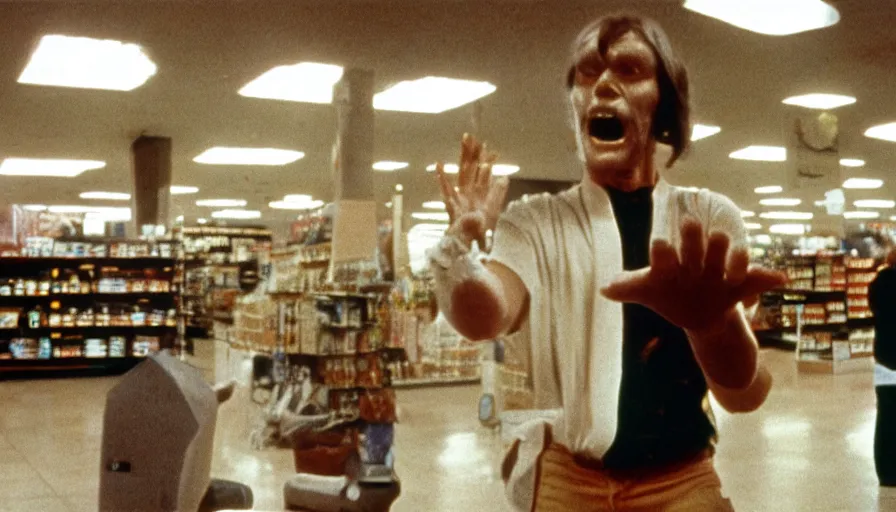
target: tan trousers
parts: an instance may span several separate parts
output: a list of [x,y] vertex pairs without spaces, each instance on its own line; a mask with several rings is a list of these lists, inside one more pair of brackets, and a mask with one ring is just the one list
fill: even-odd
[[533,510],[539,512],[590,512],[595,511],[666,512],[733,512],[732,503],[721,494],[721,483],[713,465],[711,455],[664,472],[642,477],[629,477],[611,476],[607,471],[584,467],[568,449],[556,443],[550,443],[538,460],[535,495]]

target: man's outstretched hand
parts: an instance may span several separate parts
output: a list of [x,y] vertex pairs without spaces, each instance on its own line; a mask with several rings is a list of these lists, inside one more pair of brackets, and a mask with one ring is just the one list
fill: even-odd
[[714,331],[722,326],[739,302],[749,300],[764,292],[784,285],[787,281],[785,274],[766,269],[749,267],[749,256],[745,249],[729,250],[730,241],[727,235],[715,232],[706,240],[702,226],[697,220],[689,219],[682,224],[680,255],[667,241],[659,240],[653,243],[650,256],[651,266],[641,270],[624,273],[600,292],[606,297],[615,301],[640,304],[648,307],[674,324],[692,333]]

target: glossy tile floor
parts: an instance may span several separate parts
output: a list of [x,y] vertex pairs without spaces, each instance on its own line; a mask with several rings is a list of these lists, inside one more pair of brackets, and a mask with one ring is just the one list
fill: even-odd
[[[796,374],[791,353],[773,351],[763,354],[776,378],[774,393],[760,412],[734,417],[719,411],[720,439],[717,462],[726,490],[739,511],[896,511],[896,493],[878,492],[871,454],[875,400],[870,373],[835,376]],[[7,382],[0,384],[0,511],[96,511],[100,438],[105,393],[116,383],[116,378]],[[476,419],[478,386],[401,391],[402,421],[397,431],[397,470],[402,479],[403,492],[393,511],[506,511],[497,471],[503,445],[498,434],[480,427]],[[256,510],[282,510],[282,486],[293,470],[290,451],[271,449],[259,452],[249,448],[248,435],[260,418],[244,387],[220,410],[213,475],[248,483],[256,494]],[[204,369],[208,379],[214,378],[215,359],[207,348],[194,363]],[[246,362],[234,356],[228,363],[232,371],[242,373]]]

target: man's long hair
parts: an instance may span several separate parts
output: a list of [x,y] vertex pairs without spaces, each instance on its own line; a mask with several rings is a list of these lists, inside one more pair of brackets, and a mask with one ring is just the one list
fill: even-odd
[[[691,130],[689,84],[686,67],[674,52],[670,40],[659,24],[651,19],[629,14],[619,14],[599,18],[586,26],[575,40],[572,55],[576,52],[589,37],[597,37],[599,54],[605,55],[610,44],[630,31],[638,33],[653,50],[657,60],[656,74],[659,91],[659,102],[654,115],[651,133],[657,141],[672,147],[672,155],[665,166],[670,167],[690,146]],[[571,89],[574,84],[576,73],[575,61],[569,67],[566,79],[567,88]]]

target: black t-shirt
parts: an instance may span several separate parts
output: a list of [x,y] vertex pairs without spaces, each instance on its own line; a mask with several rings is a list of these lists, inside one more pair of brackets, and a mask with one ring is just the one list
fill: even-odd
[[[685,332],[648,308],[634,304],[624,304],[623,309],[624,321],[623,364],[619,403],[617,435],[603,461],[606,468],[617,469],[649,468],[682,461],[711,446],[716,434],[708,404],[706,380],[696,360]],[[625,270],[636,270],[649,266],[649,250],[653,208],[651,187],[630,193],[608,190],[621,236]]]
[[896,268],[889,267],[880,271],[869,287],[869,304],[875,318],[875,342],[874,346],[875,358],[879,363],[891,369],[896,371]]

